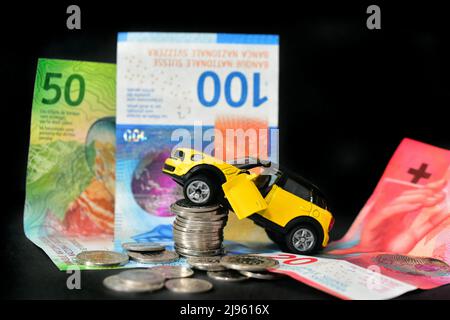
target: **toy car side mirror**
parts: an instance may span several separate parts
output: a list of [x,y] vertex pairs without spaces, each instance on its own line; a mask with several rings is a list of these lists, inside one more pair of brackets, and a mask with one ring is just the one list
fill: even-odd
[[259,164],[264,167],[266,167],[266,168],[271,166],[272,162],[271,164],[271,161],[267,160],[260,160],[258,159]]

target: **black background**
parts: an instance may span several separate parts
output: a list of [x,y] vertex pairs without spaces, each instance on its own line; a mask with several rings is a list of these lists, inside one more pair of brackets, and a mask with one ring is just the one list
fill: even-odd
[[[116,62],[116,39],[118,31],[156,31],[270,33],[280,34],[280,162],[317,184],[326,195],[336,219],[336,230],[332,237],[337,238],[341,236],[369,197],[396,147],[405,136],[450,149],[448,125],[449,82],[447,44],[449,27],[444,7],[434,4],[399,3],[395,6],[379,2],[340,4],[317,2],[315,6],[274,3],[231,1],[225,2],[159,3],[147,1],[139,4],[132,1],[99,3],[95,6],[87,2],[78,2],[81,8],[82,30],[66,29],[66,3],[58,2],[53,4],[35,3],[13,3],[2,5],[0,62],[1,66],[2,190],[2,218],[5,268],[14,269],[10,282],[16,284],[14,279],[23,275],[8,259],[20,264],[15,252],[27,253],[19,245],[33,251],[34,246],[24,239],[21,222],[23,208],[32,96],[37,59],[41,57],[108,62]],[[369,30],[366,26],[368,4],[378,4],[381,8],[382,30]],[[3,293],[8,297],[40,297],[39,293],[28,294],[22,289]],[[54,268],[42,252],[36,252],[40,260],[55,274]],[[445,289],[439,297],[450,296]],[[57,293],[46,297],[59,297]]]

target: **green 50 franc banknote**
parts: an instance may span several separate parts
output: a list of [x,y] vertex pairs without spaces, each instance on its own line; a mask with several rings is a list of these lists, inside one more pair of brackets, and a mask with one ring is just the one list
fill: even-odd
[[30,143],[26,187],[26,198],[24,220],[24,227],[27,237],[44,250],[62,271],[73,263],[75,255],[82,250],[91,249],[113,249],[115,177],[115,77],[116,69],[114,64],[46,59],[39,59],[38,64],[33,99]]

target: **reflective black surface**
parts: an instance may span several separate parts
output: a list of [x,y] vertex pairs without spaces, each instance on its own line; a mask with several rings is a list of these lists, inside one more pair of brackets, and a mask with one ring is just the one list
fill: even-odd
[[[369,4],[319,3],[315,6],[303,4],[274,4],[268,7],[249,2],[216,7],[209,3],[201,5],[146,2],[106,3],[101,4],[81,3],[82,29],[74,32],[66,28],[68,2],[46,3],[40,1],[26,4],[19,2],[2,4],[2,47],[0,54],[2,89],[1,93],[2,165],[1,253],[4,282],[1,296],[13,298],[58,298],[62,299],[137,298],[108,292],[101,284],[102,279],[113,271],[83,272],[83,290],[67,291],[65,284],[67,274],[57,271],[45,254],[24,237],[21,222],[25,192],[26,167],[32,99],[37,59],[41,57],[109,62],[116,61],[116,35],[118,31],[168,31],[201,32],[274,33],[280,34],[280,76],[279,91],[280,163],[319,186],[326,196],[330,210],[336,218],[335,233],[342,235],[371,194],[387,163],[402,138],[408,137],[450,149],[450,136],[448,132],[448,102],[450,98],[449,58],[447,50],[449,29],[447,9],[436,4],[381,4],[382,30],[368,30],[366,26],[366,9]],[[234,284],[218,284],[213,293],[195,296],[191,298],[330,299],[328,295],[292,280],[286,279],[275,282],[251,281],[238,286]],[[406,294],[401,298],[450,298],[449,286],[431,290]],[[168,299],[179,298],[166,291],[138,297]]]

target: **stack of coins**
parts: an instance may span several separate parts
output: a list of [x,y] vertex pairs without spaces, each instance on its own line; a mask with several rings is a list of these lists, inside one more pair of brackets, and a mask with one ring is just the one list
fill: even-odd
[[226,224],[228,217],[228,210],[218,204],[206,206],[193,206],[185,199],[176,201],[171,207],[171,211],[176,217],[173,226],[173,234],[175,245],[175,250],[181,255],[187,257],[195,257],[214,256],[224,254],[222,243],[223,239],[223,230]]

